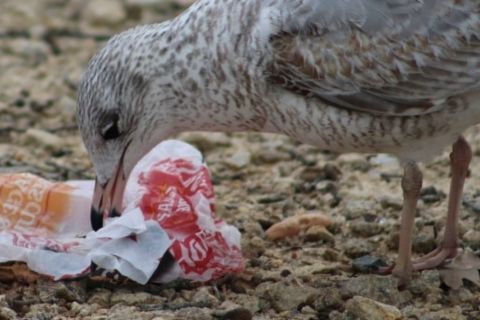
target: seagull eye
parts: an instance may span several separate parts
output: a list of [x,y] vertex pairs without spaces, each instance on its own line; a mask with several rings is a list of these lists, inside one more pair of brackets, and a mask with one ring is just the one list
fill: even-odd
[[118,138],[121,134],[121,133],[118,126],[119,118],[118,114],[114,113],[108,116],[108,121],[106,125],[101,129],[100,134],[104,140],[112,140]]

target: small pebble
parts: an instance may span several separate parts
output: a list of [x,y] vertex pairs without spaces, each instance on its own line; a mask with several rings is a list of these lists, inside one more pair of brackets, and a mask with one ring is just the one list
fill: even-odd
[[299,179],[305,182],[316,182],[320,181],[325,180],[335,181],[339,179],[341,173],[340,169],[336,166],[332,164],[327,164],[321,168],[314,166],[310,167],[306,167],[302,172],[299,177]]
[[144,292],[130,292],[122,290],[118,290],[112,293],[111,300],[111,305],[119,304],[128,306],[132,306],[142,304],[148,304],[156,302],[156,300],[151,294]]
[[374,272],[379,270],[379,268],[388,266],[388,264],[381,258],[369,255],[365,255],[365,256],[360,257],[352,261],[352,266],[355,271],[368,273],[366,272]]
[[18,319],[17,314],[15,311],[7,307],[0,307],[0,320],[7,320],[14,319]]
[[374,209],[376,206],[376,202],[372,201],[364,200],[348,200],[350,201],[346,201],[344,211],[342,214],[347,220],[351,220],[359,218],[374,211]]
[[84,7],[83,15],[86,20],[92,25],[97,26],[114,26],[118,25],[126,19],[127,14],[123,5],[121,2],[114,0],[89,0]]
[[229,309],[215,312],[214,313],[215,318],[221,320],[251,320],[253,317],[252,313],[247,309],[240,306],[231,306]]
[[111,300],[112,292],[109,290],[101,288],[96,288],[98,289],[94,289],[94,291],[90,293],[90,298],[88,299],[88,303],[91,304],[97,304],[103,307],[109,307],[110,305]]
[[473,250],[479,250],[480,248],[480,231],[475,230],[471,229],[472,230],[469,230],[464,234],[462,239],[466,246],[470,247]]
[[239,169],[245,167],[250,164],[251,160],[251,156],[252,157],[250,152],[245,150],[240,150],[242,151],[238,151],[226,160],[226,163],[234,168]]
[[443,192],[438,190],[433,186],[428,186],[430,187],[422,188],[420,196],[424,203],[428,204],[438,202],[446,198],[446,194]]
[[413,239],[412,248],[413,252],[421,254],[426,254],[430,252],[435,249],[437,245],[436,243],[434,226],[423,226],[420,230],[416,232],[412,235]]
[[201,287],[203,288],[199,288],[197,292],[193,295],[192,301],[194,305],[198,307],[202,307],[211,308],[219,303],[218,299],[213,295],[209,292],[209,288],[207,287]]
[[327,313],[333,310],[338,309],[344,304],[344,302],[338,289],[334,287],[333,288],[327,287],[322,289],[320,296],[315,300],[314,304],[314,308],[317,312],[322,313]]
[[379,224],[375,222],[369,222],[361,220],[354,220],[349,223],[349,225],[352,233],[359,236],[364,237],[370,237],[378,234],[382,232],[383,230],[382,226]]
[[364,239],[358,238],[360,239],[350,239],[343,243],[344,251],[346,255],[350,258],[354,259],[368,254],[374,251],[375,251],[375,244],[372,243]]
[[64,144],[64,140],[60,138],[60,137],[56,135],[43,130],[31,128],[25,132],[24,137],[25,144],[35,146],[41,146],[49,149],[50,150],[57,150],[61,148]]

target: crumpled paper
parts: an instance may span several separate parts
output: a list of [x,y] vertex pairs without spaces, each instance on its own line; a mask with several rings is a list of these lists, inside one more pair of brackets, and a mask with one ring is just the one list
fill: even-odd
[[[208,170],[203,163],[201,153],[190,145],[176,140],[169,140],[158,145],[137,164],[128,181],[124,197],[124,212],[121,217],[108,219],[104,227],[94,233],[90,226],[90,207],[94,181],[70,181],[65,183],[51,182],[29,174],[0,175],[0,262],[13,261],[23,261],[34,271],[51,277],[55,280],[73,278],[89,274],[92,263],[106,270],[116,270],[123,275],[139,283],[156,282],[166,282],[179,278],[201,281],[207,281],[218,278],[228,273],[240,272],[245,268],[240,249],[240,234],[236,228],[225,223],[215,215],[213,188]],[[174,259],[174,263],[156,273],[167,251]]]

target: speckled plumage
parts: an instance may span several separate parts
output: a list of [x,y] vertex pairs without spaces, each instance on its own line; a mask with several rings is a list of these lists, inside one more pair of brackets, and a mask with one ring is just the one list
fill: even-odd
[[[78,101],[78,119],[83,138],[96,168],[97,184],[93,203],[92,222],[98,226],[105,211],[118,212],[126,179],[137,161],[157,143],[175,133],[191,130],[218,131],[259,131],[285,134],[302,142],[337,152],[387,152],[397,156],[406,163],[402,188],[404,192],[404,207],[398,269],[401,278],[408,279],[411,270],[437,266],[457,251],[456,226],[463,185],[471,155],[470,147],[460,136],[465,129],[480,122],[480,2],[476,0],[199,0],[180,16],[164,23],[134,28],[114,37],[90,63],[80,87]],[[453,143],[452,164],[452,184],[444,246],[413,265],[410,258],[410,234],[422,180],[416,161],[429,159]]]
[[474,0],[321,0],[262,1],[258,0],[200,0],[176,19],[161,24],[138,27],[114,37],[91,62],[80,88],[78,110],[80,127],[87,146],[100,173],[117,161],[112,155],[119,153],[115,146],[103,147],[102,139],[98,134],[108,121],[108,114],[117,110],[120,115],[120,130],[149,147],[171,134],[187,130],[245,131],[250,130],[282,133],[304,142],[335,151],[390,152],[406,160],[422,160],[436,154],[453,141],[467,127],[480,122],[480,4]]

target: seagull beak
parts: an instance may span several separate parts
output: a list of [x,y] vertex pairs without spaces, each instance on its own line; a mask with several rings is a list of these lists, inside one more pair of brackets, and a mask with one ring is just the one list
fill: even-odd
[[106,216],[111,217],[117,217],[121,215],[123,199],[123,196],[125,189],[128,176],[124,171],[123,161],[126,150],[125,149],[111,178],[106,183],[100,184],[97,180],[95,183],[94,193],[93,197],[90,217],[93,230],[97,230],[103,227],[103,220]]

